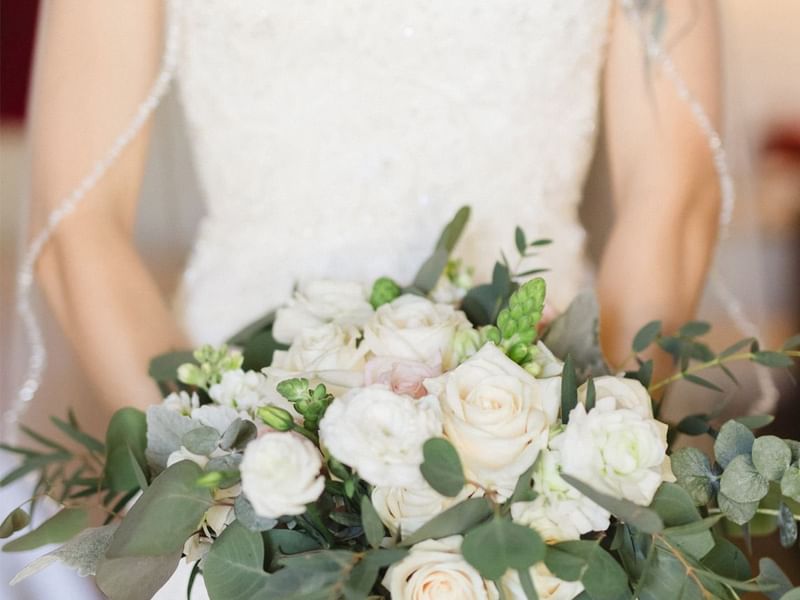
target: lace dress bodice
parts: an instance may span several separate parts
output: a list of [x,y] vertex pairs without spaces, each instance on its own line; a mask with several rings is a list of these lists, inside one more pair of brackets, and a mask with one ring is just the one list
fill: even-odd
[[296,281],[323,276],[368,281],[385,274],[407,283],[434,245],[440,229],[460,205],[471,205],[474,217],[457,253],[476,268],[476,278],[487,279],[502,246],[512,256],[514,227],[519,224],[531,237],[549,237],[556,242],[525,267],[549,267],[549,301],[562,308],[583,282],[583,233],[576,214],[593,149],[598,119],[599,79],[608,27],[610,0],[335,0],[195,0],[185,3],[181,14],[183,38],[178,77],[196,167],[207,206],[177,304],[194,342],[219,342],[242,326],[288,298]]

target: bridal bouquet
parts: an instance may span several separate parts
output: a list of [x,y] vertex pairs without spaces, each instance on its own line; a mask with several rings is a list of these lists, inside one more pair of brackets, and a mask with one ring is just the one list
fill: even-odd
[[[27,567],[17,580],[59,560],[89,575],[110,599],[150,598],[172,574],[181,559],[195,565],[189,589],[199,572],[212,600],[347,598],[669,599],[738,598],[740,592],[759,591],[774,599],[798,599],[800,594],[771,559],[762,559],[755,577],[743,552],[727,537],[778,530],[783,546],[796,545],[800,494],[800,442],[753,434],[771,418],[748,416],[717,426],[715,415],[691,415],[672,428],[660,421],[652,393],[679,379],[716,389],[700,372],[715,367],[731,375],[726,363],[744,359],[778,368],[791,367],[800,343],[797,335],[777,351],[765,351],[749,339],[717,354],[700,340],[709,325],[691,321],[673,335],[663,334],[657,321],[644,326],[633,342],[634,371],[610,374],[598,349],[596,302],[585,294],[548,326],[542,324],[546,283],[533,272],[517,273],[505,257],[496,265],[492,282],[473,287],[469,270],[449,257],[470,214],[463,208],[445,229],[431,256],[408,287],[386,277],[371,284],[320,280],[302,285],[286,305],[238,334],[225,346],[163,356],[153,361],[151,372],[166,394],[162,403],[143,412],[127,407],[114,414],[103,443],[80,430],[73,417],[53,422],[83,448],[80,453],[24,428],[42,448],[5,448],[22,456],[22,465],[3,480],[4,485],[35,470],[41,476],[29,506],[15,509],[0,526],[5,538],[26,527],[36,498],[47,494],[63,504],[59,513],[5,545],[4,551],[28,550],[54,541],[64,544]],[[673,355],[679,372],[664,382],[652,382],[652,361],[643,357],[653,344]],[[692,447],[669,451],[676,433],[714,437],[712,458]],[[515,247],[523,258],[548,241],[529,241],[518,228]]]

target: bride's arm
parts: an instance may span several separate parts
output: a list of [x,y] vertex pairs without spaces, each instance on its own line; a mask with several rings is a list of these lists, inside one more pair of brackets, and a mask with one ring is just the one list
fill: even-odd
[[[182,343],[182,337],[155,284],[136,251],[132,241],[137,199],[144,168],[148,142],[147,127],[127,148],[70,217],[65,218],[45,248],[37,265],[38,280],[51,306],[103,401],[114,409],[124,404],[144,406],[157,399],[157,390],[145,375],[149,358]],[[32,234],[40,230],[49,212],[72,191],[131,120],[138,104],[145,98],[157,72],[162,50],[163,4],[160,0],[82,0],[73,2],[51,1],[43,7],[36,53],[31,120],[32,160]]]
[[[719,188],[707,140],[692,117],[688,104],[679,98],[672,83],[654,66],[646,67],[639,33],[620,8],[614,18],[605,79],[605,114],[616,219],[601,263],[598,285],[601,308],[602,343],[609,361],[618,367],[630,354],[630,343],[638,328],[650,320],[661,319],[667,332],[691,318],[696,309],[716,243],[720,207]],[[715,3],[695,0],[671,0],[665,3],[667,24],[661,41],[668,47],[682,77],[717,126],[720,118],[719,35]]]

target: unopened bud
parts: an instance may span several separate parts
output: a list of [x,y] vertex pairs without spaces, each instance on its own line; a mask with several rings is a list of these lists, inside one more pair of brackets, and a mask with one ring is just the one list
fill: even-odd
[[307,397],[309,384],[308,380],[304,378],[295,378],[282,381],[277,385],[277,391],[285,398],[291,402],[297,402]]
[[180,382],[197,387],[205,387],[206,382],[206,378],[199,366],[192,363],[184,363],[177,368],[177,377]]
[[402,291],[399,285],[393,279],[386,277],[381,277],[374,282],[370,297],[370,304],[376,309],[380,306],[388,303],[400,296]]
[[515,344],[506,352],[510,359],[519,364],[520,364],[524,361],[528,354],[528,346],[522,342]]
[[266,406],[258,409],[257,414],[265,424],[277,431],[288,431],[293,429],[295,424],[291,414],[286,410],[276,406]]

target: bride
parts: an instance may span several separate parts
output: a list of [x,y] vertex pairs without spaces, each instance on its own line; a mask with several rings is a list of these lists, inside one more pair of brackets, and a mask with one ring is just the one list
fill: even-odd
[[721,196],[707,136],[670,79],[645,57],[642,35],[656,27],[688,87],[715,125],[719,118],[718,24],[713,3],[690,0],[592,0],[338,1],[199,0],[165,5],[163,0],[47,2],[38,43],[31,125],[33,229],[36,233],[131,121],[159,72],[165,40],[177,41],[177,83],[206,209],[179,295],[169,307],[135,249],[132,234],[150,132],[147,123],[113,159],[104,177],[80,190],[81,204],[55,230],[36,265],[37,280],[104,403],[144,407],[159,398],[145,371],[151,356],[201,342],[217,343],[288,296],[297,280],[330,276],[366,280],[387,274],[408,280],[429,251],[439,228],[460,205],[471,204],[474,218],[459,251],[480,280],[488,276],[499,246],[508,247],[517,224],[530,236],[555,240],[533,266],[548,266],[551,309],[560,311],[588,280],[577,210],[603,110],[615,203],[615,223],[596,278],[606,354],[612,365],[623,363],[636,327],[659,318],[668,330],[690,318],[696,308],[716,242]]

